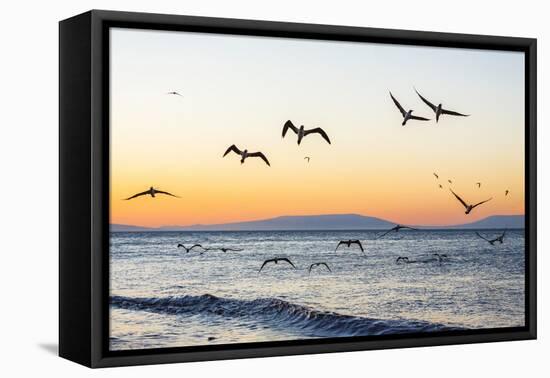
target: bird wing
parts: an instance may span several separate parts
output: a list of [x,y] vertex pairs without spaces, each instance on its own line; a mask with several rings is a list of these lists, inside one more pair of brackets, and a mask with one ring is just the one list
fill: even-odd
[[223,156],[224,157],[231,151],[232,151],[239,155],[242,155],[242,151],[241,151],[233,144],[226,150]]
[[265,260],[260,269],[259,272],[261,272],[261,271],[265,265],[271,262],[273,262],[276,260],[272,259],[267,259],[269,260]]
[[488,199],[480,202],[472,206],[472,209],[478,206],[491,200],[492,198],[492,197]]
[[157,190],[155,188],[155,193],[163,194],[171,196],[178,198],[181,198],[175,195],[165,191]]
[[287,262],[295,269],[296,269],[295,265],[287,258],[281,258],[278,260]]
[[342,241],[340,241],[335,249],[335,251],[338,250],[339,246],[343,244],[347,244]]
[[400,228],[404,229],[417,230],[419,229],[408,226],[401,226]]
[[309,266],[308,273],[310,273],[312,269],[316,264],[314,264],[316,263],[312,264]]
[[463,199],[458,196],[451,188],[450,190],[457,199],[462,203],[465,208],[469,207],[468,206]]
[[364,251],[363,247],[360,241],[359,240],[355,240],[353,241],[352,242],[352,243],[357,244],[360,248],[363,253]]
[[457,116],[468,117],[469,115],[464,114],[449,110],[443,109],[442,109],[441,113],[443,114]]
[[140,193],[135,194],[132,196],[125,199],[125,200],[129,200],[140,196],[150,194],[150,190],[145,191]]
[[298,133],[298,128],[295,127],[290,120],[287,120],[284,125],[283,128],[282,132],[282,136],[283,138],[286,134],[289,128],[293,130],[297,135]]
[[178,248],[182,247],[185,248],[184,245],[180,244],[178,244],[177,247]]
[[486,238],[484,237],[476,231],[475,234],[480,238],[488,242],[491,242]]
[[321,135],[330,145],[331,143],[331,142],[328,136],[325,131],[321,128],[313,128],[315,129],[305,130],[304,135],[305,136],[313,133],[317,133]]
[[378,238],[376,239],[381,238],[388,234],[394,230],[394,228],[391,229],[387,231],[381,235],[377,237]]
[[424,117],[414,116],[414,115],[410,117],[410,119],[415,120],[426,121],[430,121],[430,119]]
[[403,107],[400,104],[394,97],[390,90],[390,95],[393,101],[401,113],[403,117],[407,114],[407,113]]
[[329,271],[330,272],[332,272],[328,264],[324,262],[318,264],[320,265],[324,265]]
[[430,102],[419,93],[415,87],[415,91],[417,94],[426,105],[427,105],[435,112],[437,108],[435,105]]
[[201,244],[195,244],[188,249],[191,250],[196,247],[199,247],[205,250],[208,250],[204,248],[203,248]]
[[260,157],[269,167],[270,165],[270,164],[268,160],[265,155],[261,152],[255,152],[253,153],[249,153],[248,156],[251,157]]

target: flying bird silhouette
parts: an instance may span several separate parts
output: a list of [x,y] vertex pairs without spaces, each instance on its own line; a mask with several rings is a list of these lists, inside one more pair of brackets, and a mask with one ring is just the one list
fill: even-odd
[[417,94],[425,104],[429,106],[435,113],[437,123],[441,115],[449,115],[466,117],[470,115],[468,115],[449,110],[443,108],[441,103],[437,106],[433,104],[430,102],[419,93],[415,87],[415,91]]
[[324,262],[319,262],[311,264],[308,270],[308,274],[310,274],[313,267],[319,266],[323,265],[327,268],[329,272],[332,272],[328,264]]
[[479,182],[476,183],[476,184],[478,187],[479,189],[481,187],[481,183]]
[[439,175],[434,172],[433,175],[437,178],[435,179],[439,179]]
[[403,257],[401,256],[396,259],[396,264],[398,264],[401,262],[408,264],[425,263],[427,263],[433,261],[433,259],[427,260],[412,260],[407,257]]
[[162,194],[174,197],[179,198],[179,197],[175,195],[168,192],[155,189],[151,186],[149,189],[143,192],[135,194],[133,196],[123,199],[126,200],[130,200],[137,197],[145,195],[150,195],[154,198],[157,194]]
[[400,229],[407,229],[414,230],[418,230],[418,229],[407,226],[400,225],[398,224],[385,232],[381,235],[376,238],[381,238],[390,233],[394,231],[398,233]]
[[449,184],[452,184],[452,180],[449,179],[447,180]]
[[289,119],[284,125],[282,131],[282,137],[284,138],[288,130],[290,129],[297,134],[298,137],[297,144],[300,145],[303,138],[308,135],[312,134],[317,133],[323,137],[330,145],[331,141],[325,131],[321,128],[305,129],[303,125],[300,126],[300,128],[295,127]]
[[349,248],[350,248],[352,244],[357,244],[362,252],[364,253],[364,249],[360,241],[358,240],[349,240],[345,241],[340,241],[337,246],[335,250],[336,252],[341,245],[345,245]]
[[492,245],[493,247],[496,242],[503,244],[503,240],[506,233],[506,230],[504,230],[504,232],[499,236],[493,239],[488,239],[484,237],[476,231],[477,232],[475,232],[478,237],[486,241]]
[[406,125],[407,121],[412,120],[429,121],[430,119],[422,117],[412,115],[413,111],[414,110],[410,110],[406,111],[396,99],[390,91],[390,95],[394,103],[401,113],[403,117],[402,127]]
[[224,158],[228,153],[232,151],[241,156],[241,164],[243,164],[248,157],[259,157],[269,166],[271,165],[265,155],[261,152],[248,152],[248,150],[241,151],[233,144],[227,149],[223,155]]
[[505,196],[507,196],[509,194],[509,190],[505,190]]
[[307,160],[308,164],[310,161],[310,157],[307,156],[303,158],[306,160]]
[[186,247],[186,246],[182,244],[178,244],[177,247],[178,248],[183,248],[187,251],[185,252],[188,253],[195,248],[197,248],[198,247],[204,249],[202,250],[207,250],[200,244],[195,244],[190,247]]
[[233,248],[222,247],[220,248],[207,248],[204,250],[219,250],[225,253],[228,251],[243,251],[243,249]]
[[167,93],[169,95],[176,95],[182,97],[183,97],[181,94],[175,91],[172,91]]
[[439,188],[442,189],[443,189],[443,187],[440,183],[439,185]]
[[493,198],[492,197],[486,200],[480,202],[473,205],[468,204],[459,196],[451,189],[450,190],[452,193],[456,198],[465,208],[465,214],[469,214],[472,210],[478,206],[491,200]]
[[273,263],[277,264],[280,261],[286,262],[291,265],[294,269],[297,269],[295,265],[287,258],[280,258],[276,257],[271,259],[265,260],[260,269],[259,272],[263,269],[265,265],[269,263]]

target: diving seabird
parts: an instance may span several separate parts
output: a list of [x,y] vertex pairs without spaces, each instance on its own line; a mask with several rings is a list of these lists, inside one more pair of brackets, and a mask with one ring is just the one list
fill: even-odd
[[175,91],[172,91],[167,93],[169,95],[176,95],[182,97],[183,97],[181,94]]
[[386,232],[376,238],[381,238],[393,231],[397,232],[401,229],[405,229],[418,230],[418,229],[407,226],[399,225],[399,224],[397,225],[386,231]]
[[304,137],[310,134],[317,133],[321,135],[330,145],[331,141],[325,131],[321,128],[305,129],[303,125],[300,126],[300,128],[295,127],[292,122],[289,120],[283,125],[282,136],[284,138],[289,128],[296,133],[298,137],[297,144],[299,145]]
[[328,270],[330,272],[332,272],[328,264],[324,262],[319,262],[311,264],[308,270],[308,274],[310,274],[313,267],[324,265]]
[[408,120],[412,120],[429,121],[430,119],[422,117],[412,115],[413,111],[414,110],[410,110],[406,111],[394,97],[390,90],[390,95],[393,101],[401,113],[403,117],[402,127],[403,125],[404,127]]
[[358,240],[349,240],[345,241],[340,241],[337,246],[335,250],[335,253],[338,249],[340,245],[346,245],[349,249],[352,244],[357,244],[362,252],[364,253],[364,249],[360,241]]
[[448,183],[451,184],[452,184],[452,180],[448,179]]
[[280,261],[282,261],[286,262],[291,265],[294,269],[297,269],[293,263],[287,258],[280,258],[276,257],[271,259],[265,260],[260,269],[259,272],[261,272],[261,271],[265,265],[272,262],[276,264]]
[[145,195],[151,195],[151,197],[155,197],[156,194],[163,194],[179,198],[179,197],[168,192],[163,191],[155,189],[152,187],[150,187],[150,189],[140,193],[138,193],[132,196],[125,199],[123,200],[130,200],[137,197]]
[[182,244],[178,244],[177,247],[178,248],[183,248],[187,251],[185,252],[188,253],[192,250],[197,247],[204,249],[202,250],[207,250],[200,244],[195,244],[190,247],[186,247],[186,246]]
[[311,157],[307,156],[303,158],[306,160],[307,160],[308,164],[310,162],[310,158]]
[[507,196],[509,194],[509,190],[505,190],[505,196]]
[[503,244],[503,240],[506,233],[506,230],[504,230],[504,232],[499,236],[493,239],[488,239],[479,234],[477,231],[475,232],[477,236],[491,244],[493,247],[495,243],[498,242],[501,244]]
[[465,208],[466,209],[465,214],[468,214],[476,207],[491,200],[493,198],[492,197],[486,200],[480,202],[473,205],[469,205],[453,191],[450,188],[450,190],[452,193],[457,199]]
[[402,262],[409,263],[409,258],[407,257],[399,256],[396,260],[396,264],[397,264],[402,261]]
[[440,183],[439,185],[439,188],[442,189],[443,189],[443,187]]
[[478,187],[479,189],[481,186],[481,182],[477,182],[476,184]]
[[223,156],[224,157],[231,151],[232,151],[241,156],[241,164],[243,164],[246,158],[251,157],[259,157],[269,166],[271,165],[265,155],[261,152],[248,152],[248,150],[241,151],[233,144],[226,150]]
[[436,256],[438,260],[440,265],[441,265],[444,258],[447,258],[447,255],[445,254],[434,253],[433,256]]
[[435,113],[437,123],[440,117],[440,116],[444,114],[449,115],[466,117],[470,115],[463,114],[453,111],[448,110],[443,108],[441,102],[440,104],[436,106],[430,102],[419,93],[415,87],[415,90],[418,95],[424,103],[430,107]]
[[439,179],[439,175],[434,172],[433,175],[437,178],[435,179]]

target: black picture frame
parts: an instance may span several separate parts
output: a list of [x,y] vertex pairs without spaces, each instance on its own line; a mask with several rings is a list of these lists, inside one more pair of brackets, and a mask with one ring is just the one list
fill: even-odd
[[[261,21],[93,10],[59,22],[59,155],[60,215],[59,236],[59,356],[90,367],[102,367],[304,354],[517,340],[535,339],[537,334],[536,295],[536,76],[537,53],[536,39],[365,28]],[[109,271],[109,50],[108,28],[115,27],[293,38],[385,43],[392,44],[516,51],[525,52],[525,237],[526,243],[525,306],[526,322],[524,327],[398,335],[219,345],[127,351],[109,351],[108,305]]]

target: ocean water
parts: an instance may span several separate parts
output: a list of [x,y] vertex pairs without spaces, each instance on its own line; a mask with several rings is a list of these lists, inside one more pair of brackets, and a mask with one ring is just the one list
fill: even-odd
[[[333,337],[358,336],[464,329],[515,327],[524,325],[525,283],[525,257],[524,230],[509,230],[502,245],[493,246],[477,237],[473,230],[439,230],[435,231],[401,231],[376,240],[381,231],[168,232],[111,232],[110,245],[110,350],[123,350]],[[199,243],[206,247],[231,247],[244,249],[237,252],[208,251],[201,255],[197,249],[187,253],[178,243],[189,245]],[[357,246],[335,248],[338,240],[360,239],[365,249],[364,255]],[[259,272],[263,261],[275,257],[288,257],[298,269],[283,262],[267,265]],[[332,272],[321,266],[308,273],[309,265],[316,262],[327,262]],[[397,256],[407,256],[416,263],[396,264]],[[497,236],[501,230],[482,230],[482,235]],[[433,253],[445,254],[449,257],[439,264]]]

